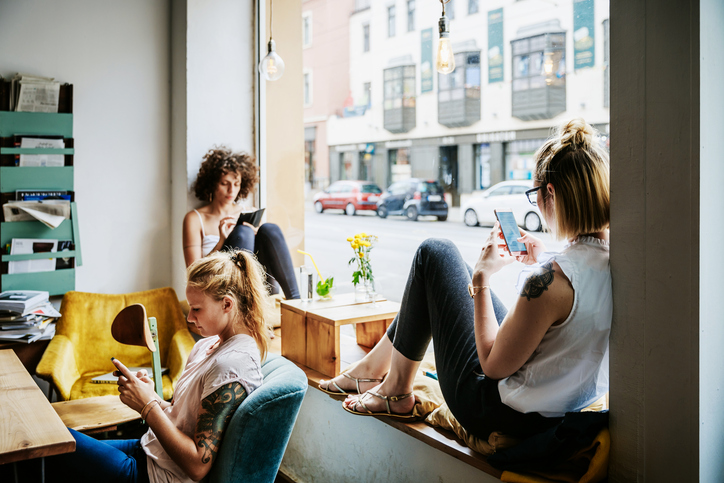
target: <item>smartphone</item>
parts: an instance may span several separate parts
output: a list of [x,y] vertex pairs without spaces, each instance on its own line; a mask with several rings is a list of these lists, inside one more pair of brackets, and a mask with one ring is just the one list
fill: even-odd
[[496,209],[494,211],[497,218],[507,246],[512,256],[527,255],[527,250],[525,244],[517,241],[517,240],[521,235],[513,213],[511,209]]

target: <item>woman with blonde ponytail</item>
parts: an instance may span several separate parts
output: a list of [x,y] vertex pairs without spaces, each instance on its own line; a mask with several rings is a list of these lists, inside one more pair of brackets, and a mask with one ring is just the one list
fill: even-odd
[[120,400],[140,414],[150,428],[140,440],[99,441],[71,430],[76,442],[76,452],[47,458],[49,480],[84,482],[108,481],[183,483],[199,481],[207,475],[215,461],[228,423],[239,405],[262,384],[261,363],[266,355],[269,337],[266,315],[270,305],[263,268],[250,252],[240,250],[229,252],[217,252],[195,261],[187,269],[186,297],[190,306],[188,320],[204,338],[197,342],[189,355],[186,366],[175,388],[173,401],[167,402],[157,396],[151,379],[144,373],[133,373],[118,360],[112,360],[118,369]]
[[[415,374],[432,338],[439,382],[448,407],[466,431],[486,441],[493,430],[525,438],[559,424],[564,413],[582,410],[608,392],[608,340],[613,312],[608,240],[609,210],[609,155],[600,144],[592,127],[581,119],[574,119],[559,129],[536,153],[535,184],[526,195],[531,203],[539,205],[556,238],[568,240],[562,253],[547,252],[542,241],[521,230],[519,241],[527,246],[527,256],[511,257],[497,223],[483,247],[475,268],[468,267],[450,240],[434,239],[424,241],[415,255],[399,313],[378,345],[351,370],[329,381],[319,382],[325,392],[347,395],[343,408],[357,415],[383,415],[409,419],[416,400],[411,391]],[[509,312],[491,290],[491,279],[502,267],[516,261],[525,264],[519,279],[520,296]]]

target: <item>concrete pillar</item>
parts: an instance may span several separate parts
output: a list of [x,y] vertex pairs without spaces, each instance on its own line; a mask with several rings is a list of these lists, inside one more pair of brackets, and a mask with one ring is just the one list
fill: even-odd
[[490,167],[491,185],[505,180],[505,153],[504,144],[500,142],[490,143],[490,150],[491,156],[490,161]]
[[460,194],[468,194],[473,191],[475,184],[475,173],[474,152],[474,148],[473,144],[460,144],[458,147],[458,187]]

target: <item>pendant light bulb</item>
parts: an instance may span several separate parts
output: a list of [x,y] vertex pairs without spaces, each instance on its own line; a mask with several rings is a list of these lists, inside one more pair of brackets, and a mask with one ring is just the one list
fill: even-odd
[[436,70],[442,74],[448,74],[454,71],[455,67],[454,53],[450,42],[449,33],[449,19],[445,15],[443,9],[443,14],[438,23],[439,29],[439,38],[436,62]]
[[268,44],[268,53],[262,60],[259,65],[259,71],[266,80],[271,81],[275,81],[282,77],[285,66],[284,62],[280,56],[275,52],[275,41],[271,38]]

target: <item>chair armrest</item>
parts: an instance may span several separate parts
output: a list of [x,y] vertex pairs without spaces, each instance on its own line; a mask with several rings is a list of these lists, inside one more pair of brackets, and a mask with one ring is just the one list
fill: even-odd
[[67,401],[70,397],[71,391],[73,385],[81,376],[78,370],[75,354],[74,346],[70,339],[63,335],[56,335],[50,342],[43,355],[36,369],[37,376],[54,384],[62,399]]
[[192,336],[188,330],[184,329],[176,332],[170,342],[166,360],[166,365],[169,370],[169,376],[172,382],[172,385],[175,391],[176,383],[184,369],[187,361],[188,356],[194,346],[195,342]]

